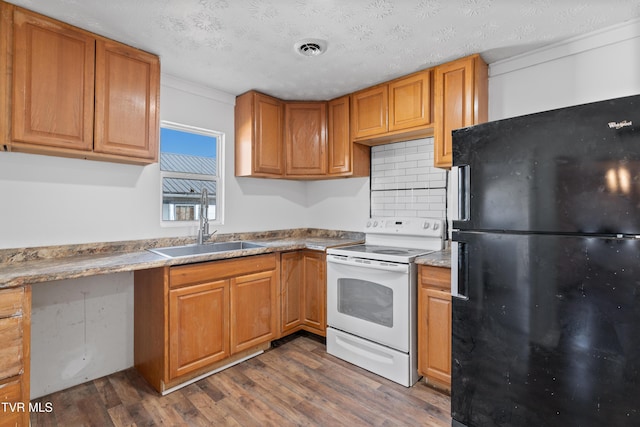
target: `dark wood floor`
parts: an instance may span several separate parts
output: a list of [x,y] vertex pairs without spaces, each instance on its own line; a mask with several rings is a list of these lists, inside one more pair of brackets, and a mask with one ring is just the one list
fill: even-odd
[[441,426],[451,426],[449,397],[426,386],[422,381],[408,389],[327,354],[322,340],[312,335],[300,334],[279,343],[273,348],[261,355],[190,385],[163,397],[156,393],[133,368],[37,399],[43,409],[52,405],[53,412],[31,413],[31,426],[153,426],[157,425],[180,426]]

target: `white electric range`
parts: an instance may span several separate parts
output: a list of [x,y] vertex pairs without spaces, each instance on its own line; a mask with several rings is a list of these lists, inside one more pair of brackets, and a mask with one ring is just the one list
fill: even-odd
[[444,220],[420,218],[372,218],[365,223],[365,244],[327,249],[327,351],[331,354],[405,386],[412,386],[419,378],[417,371],[417,276],[415,258],[444,248]]

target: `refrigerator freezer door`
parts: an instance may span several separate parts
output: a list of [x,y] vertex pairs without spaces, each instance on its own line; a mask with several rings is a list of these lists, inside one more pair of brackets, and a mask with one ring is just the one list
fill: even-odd
[[588,427],[640,425],[640,240],[591,237],[461,232],[454,232],[454,238],[464,250],[461,255],[468,270],[457,275],[467,277],[466,298],[453,298],[452,353],[452,417],[459,424],[471,426],[577,426]]
[[472,230],[499,230],[558,233],[618,234],[640,235],[640,113],[640,95],[583,105],[493,122],[454,131],[453,140],[453,165],[460,167],[460,219],[453,222],[453,229]]

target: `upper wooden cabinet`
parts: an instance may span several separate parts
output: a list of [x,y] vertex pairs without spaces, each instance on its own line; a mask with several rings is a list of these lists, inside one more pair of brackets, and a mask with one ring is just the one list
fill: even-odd
[[159,59],[155,56],[116,42],[100,39],[96,40],[96,62],[95,121],[94,152],[125,156],[131,158],[141,158],[156,161],[158,154],[158,90],[160,86]]
[[0,44],[0,53],[6,60],[13,73],[1,73],[0,82],[6,95],[2,100],[2,121],[11,129],[2,135],[5,145],[14,151],[142,164],[157,162],[158,149],[160,65],[158,57],[96,35],[69,25],[6,3],[0,3],[2,10],[3,38],[9,38]]
[[354,93],[351,98],[352,112],[351,117],[353,137],[356,140],[375,135],[379,135],[388,131],[388,85],[377,86]]
[[351,98],[352,113],[351,115],[352,137],[355,142],[367,145],[376,145],[432,135],[431,90],[432,70],[425,70],[420,72],[354,93]]
[[286,102],[254,91],[250,91],[236,98],[235,117],[235,176],[242,176],[295,179],[322,179],[338,177],[368,176],[369,170],[370,154],[368,148],[353,148],[349,132],[349,96],[326,102]]
[[307,102],[305,103],[285,103],[285,136],[286,158],[286,176],[327,175],[327,125],[326,102]]
[[487,121],[488,111],[488,70],[487,66],[479,55],[474,55],[435,67],[434,88],[435,97],[434,108],[435,121],[434,126],[434,163],[435,167],[449,168],[452,164],[452,130],[480,123]]
[[95,38],[90,34],[26,11],[16,9],[14,15],[13,96],[12,121],[13,141],[55,147],[91,151],[93,147],[95,48]]
[[275,178],[282,177],[285,171],[284,166],[283,139],[283,121],[284,109],[282,101],[254,91],[250,91],[236,98],[235,115],[235,176],[271,177]]
[[337,176],[368,177],[370,169],[370,147],[352,143],[350,132],[350,97],[347,95],[327,102],[328,120],[328,172],[329,176]]
[[420,126],[426,126],[430,125],[432,121],[431,106],[431,71],[427,70],[410,76],[392,81],[389,85],[389,131],[394,131],[408,129]]

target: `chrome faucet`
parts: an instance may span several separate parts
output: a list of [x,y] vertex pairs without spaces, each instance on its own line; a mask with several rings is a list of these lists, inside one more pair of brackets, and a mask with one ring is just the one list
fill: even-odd
[[204,239],[209,237],[217,231],[217,230],[210,234],[209,232],[208,211],[209,202],[208,197],[208,192],[205,186],[201,190],[200,205],[199,228],[197,239],[197,244],[203,244]]

